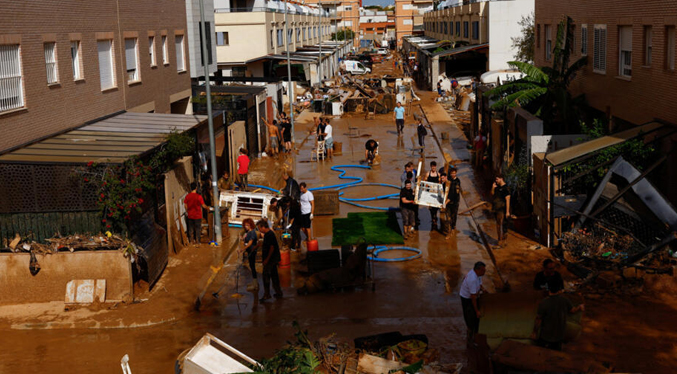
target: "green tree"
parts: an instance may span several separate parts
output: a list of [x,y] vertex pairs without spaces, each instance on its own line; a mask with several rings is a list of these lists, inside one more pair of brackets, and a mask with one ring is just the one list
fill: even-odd
[[535,16],[533,12],[528,15],[523,16],[519,23],[522,35],[518,37],[511,37],[512,46],[516,51],[514,57],[517,61],[528,62],[533,62],[534,57],[535,39]]
[[336,32],[331,34],[331,39],[334,41],[339,41],[350,40],[354,39],[356,33],[352,30],[347,28],[342,28],[344,29],[339,30]]
[[490,97],[499,98],[491,108],[497,110],[519,106],[524,108],[542,119],[546,130],[551,133],[557,130],[569,132],[578,124],[578,109],[584,102],[583,95],[574,99],[567,88],[577,72],[587,64],[587,57],[583,57],[570,65],[570,57],[572,52],[574,36],[571,17],[566,17],[559,25],[553,55],[553,63],[552,67],[539,68],[529,63],[517,61],[508,62],[512,67],[516,68],[525,75],[523,78],[497,87],[487,92]]

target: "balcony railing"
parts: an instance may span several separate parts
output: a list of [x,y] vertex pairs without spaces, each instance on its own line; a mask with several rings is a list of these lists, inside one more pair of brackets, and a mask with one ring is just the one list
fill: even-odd
[[[281,13],[281,14],[285,13],[284,9],[271,8],[267,7],[240,7],[238,8],[220,8],[214,9],[215,13],[232,13],[255,12],[260,12]],[[293,9],[288,9],[287,12],[289,14],[298,15],[302,15],[315,16],[319,17],[319,14],[315,14],[311,12]],[[335,11],[331,16],[332,12],[325,12],[321,15],[324,17],[335,17]]]

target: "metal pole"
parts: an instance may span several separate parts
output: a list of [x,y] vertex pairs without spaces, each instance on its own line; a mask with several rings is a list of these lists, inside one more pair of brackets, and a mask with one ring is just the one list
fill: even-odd
[[319,22],[319,36],[320,40],[319,45],[319,74],[318,72],[320,86],[321,88],[323,84],[322,67],[322,45],[323,37],[322,33],[323,29],[322,24],[322,17],[323,9],[321,4],[321,0],[318,0],[318,4],[320,9]]
[[204,10],[203,0],[199,0],[202,37],[201,39],[202,55],[202,59],[204,70],[208,119],[208,127],[210,146],[210,160],[212,172],[212,185],[214,217],[214,228],[215,238],[218,245],[222,244],[221,220],[219,206],[219,193],[217,185],[218,178],[215,151],[215,144],[214,127],[212,115],[211,89],[210,85],[208,53],[206,41],[207,32],[206,28]]
[[290,35],[288,31],[288,23],[287,19],[288,9],[288,4],[287,0],[285,0],[285,9],[284,18],[285,28],[285,32],[287,39],[286,56],[287,54],[288,88],[288,94],[290,110],[290,114],[289,114],[291,125],[291,140],[293,144],[295,140],[294,133],[294,116],[293,107],[294,97],[292,80],[291,75],[291,67],[289,46],[291,41]]

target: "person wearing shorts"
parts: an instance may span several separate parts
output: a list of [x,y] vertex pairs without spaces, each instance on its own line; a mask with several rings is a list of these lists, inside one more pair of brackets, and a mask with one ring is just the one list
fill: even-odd
[[333,143],[334,145],[333,136],[333,129],[331,125],[327,120],[324,130],[323,134],[325,138],[325,146],[327,153],[327,157],[330,159],[334,158],[333,157]]
[[314,198],[313,193],[309,191],[305,182],[299,184],[301,193],[300,200],[301,215],[300,218],[300,225],[301,229],[307,238],[307,242],[311,240],[311,234],[310,230],[311,226],[311,222],[313,218],[314,208]]

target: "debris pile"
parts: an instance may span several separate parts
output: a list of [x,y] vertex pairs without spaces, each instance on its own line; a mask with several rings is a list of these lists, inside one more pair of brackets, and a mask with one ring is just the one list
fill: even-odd
[[120,236],[107,232],[106,234],[100,233],[97,235],[73,235],[63,237],[59,236],[45,240],[47,243],[39,243],[22,237],[17,234],[8,247],[14,252],[29,252],[37,254],[54,254],[60,252],[68,251],[73,252],[81,250],[121,250],[134,253],[138,252],[136,245],[129,240],[121,238]]
[[585,259],[594,259],[615,262],[617,263],[628,258],[628,255],[635,252],[635,240],[632,236],[620,234],[606,228],[599,224],[595,224],[594,229],[590,229],[585,228],[574,231],[564,233],[562,239],[562,247],[566,259],[571,262],[575,262]]
[[462,364],[443,365],[439,363],[440,355],[436,349],[428,347],[427,338],[423,335],[402,336],[399,332],[393,332],[355,339],[355,349],[345,342],[341,342],[333,335],[322,338],[313,343],[308,337],[307,331],[302,331],[298,323],[294,322],[296,342],[290,342],[276,353],[272,358],[260,360],[259,367],[254,369],[258,372],[276,373],[291,372],[297,373],[376,374],[389,373],[456,374],[461,372]]

